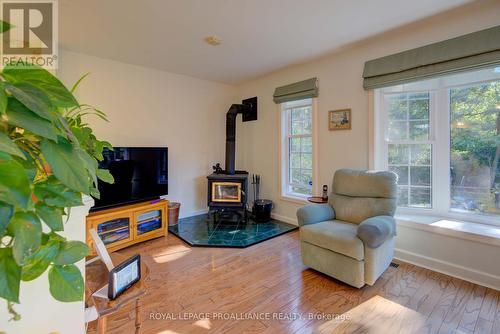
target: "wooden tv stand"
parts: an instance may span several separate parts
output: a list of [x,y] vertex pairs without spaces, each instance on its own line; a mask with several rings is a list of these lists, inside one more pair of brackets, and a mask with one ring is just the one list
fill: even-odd
[[89,256],[95,256],[96,254],[92,244],[92,239],[89,233],[90,229],[94,228],[106,246],[107,250],[111,252],[127,247],[140,242],[164,236],[168,233],[168,200],[156,200],[154,201],[146,202],[109,209],[90,213],[86,219],[86,238],[87,244],[90,248]]

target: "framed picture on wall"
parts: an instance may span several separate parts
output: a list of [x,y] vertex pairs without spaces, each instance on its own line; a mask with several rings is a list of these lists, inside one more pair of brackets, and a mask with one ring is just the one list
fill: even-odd
[[351,114],[351,109],[343,109],[339,110],[335,110],[329,111],[328,116],[329,120],[328,121],[329,126],[329,130],[350,130],[352,121]]

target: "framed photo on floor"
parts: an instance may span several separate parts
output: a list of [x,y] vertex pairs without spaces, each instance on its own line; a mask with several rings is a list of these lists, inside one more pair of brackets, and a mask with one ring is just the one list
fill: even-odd
[[329,130],[350,130],[351,128],[352,120],[351,113],[351,109],[341,109],[339,110],[335,110],[329,111],[328,118]]

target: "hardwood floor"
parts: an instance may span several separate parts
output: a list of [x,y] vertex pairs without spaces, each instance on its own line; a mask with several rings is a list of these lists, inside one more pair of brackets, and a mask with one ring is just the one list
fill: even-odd
[[[120,251],[124,256],[140,253],[149,266],[151,274],[147,283],[148,293],[142,300],[143,308],[143,333],[150,334],[219,333],[353,333],[500,333],[500,292],[405,263],[396,268],[390,267],[374,285],[358,289],[353,288],[303,266],[300,259],[298,232],[292,232],[244,249],[214,248],[191,248],[173,235],[140,244]],[[108,334],[134,333],[134,308],[130,306],[108,318]],[[343,330],[335,327],[333,315],[350,316],[349,326],[344,325]],[[372,312],[363,312],[359,309],[383,312],[384,316],[374,317]],[[96,333],[92,323],[87,333]]]

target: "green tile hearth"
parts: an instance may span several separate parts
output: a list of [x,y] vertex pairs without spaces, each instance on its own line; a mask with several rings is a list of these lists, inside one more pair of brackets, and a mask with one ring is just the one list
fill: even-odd
[[279,221],[273,219],[264,223],[258,223],[249,218],[247,223],[237,219],[225,218],[221,218],[215,221],[212,215],[204,214],[187,218],[181,219],[177,225],[169,226],[169,232],[175,235],[192,246],[215,247],[225,247],[244,248],[272,238],[291,231],[297,229],[297,226]]

